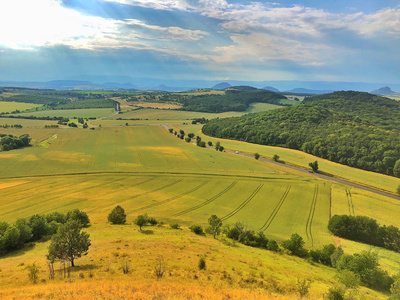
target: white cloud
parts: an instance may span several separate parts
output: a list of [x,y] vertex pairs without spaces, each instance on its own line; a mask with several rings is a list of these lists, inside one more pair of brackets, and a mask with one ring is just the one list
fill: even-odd
[[115,22],[97,17],[84,16],[75,11],[63,8],[57,0],[14,0],[4,1],[0,1],[0,29],[0,45],[12,48],[27,48],[49,44],[63,43],[72,39],[81,38],[98,38],[107,34],[114,32],[116,28]]
[[113,2],[135,6],[150,8],[161,10],[171,10],[175,9],[180,10],[202,10],[217,9],[223,8],[229,6],[225,0],[104,0],[109,2]]

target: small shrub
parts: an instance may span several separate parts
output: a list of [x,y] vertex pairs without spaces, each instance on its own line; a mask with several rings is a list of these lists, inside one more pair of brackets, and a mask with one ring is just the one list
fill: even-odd
[[273,160],[276,162],[278,162],[280,158],[280,156],[276,154],[273,156]]
[[158,223],[158,221],[153,217],[149,217],[148,219],[148,223],[152,225],[157,225]]
[[258,153],[255,153],[254,156],[256,160],[258,160],[260,156]]
[[163,277],[166,267],[165,269],[165,264],[164,257],[161,255],[159,255],[156,260],[154,268],[154,270],[157,280],[158,280]]
[[27,266],[28,272],[28,276],[31,282],[35,284],[36,284],[38,280],[39,269],[41,268],[34,263],[31,265]]
[[148,218],[147,214],[143,215],[139,215],[134,221],[134,224],[140,227],[140,230],[142,230],[142,227],[147,224],[148,220]]
[[335,286],[337,287],[333,287],[329,288],[328,292],[326,296],[326,299],[329,300],[344,300],[345,298],[345,290],[341,287]]
[[361,283],[359,275],[358,275],[351,271],[345,269],[338,273],[337,277],[339,281],[339,282],[346,286],[348,288],[357,288]]
[[202,256],[199,261],[198,266],[199,270],[205,270],[206,268],[206,262],[204,258]]
[[83,273],[79,273],[79,277],[82,278],[84,278],[85,277]]
[[180,225],[177,223],[171,223],[170,226],[171,229],[180,229]]
[[267,244],[267,249],[274,252],[279,252],[280,248],[278,244],[275,240],[269,240]]
[[309,280],[304,279],[302,280],[298,279],[297,281],[297,285],[296,287],[299,294],[300,298],[301,299],[307,295],[308,295],[309,291],[309,290],[311,283]]
[[130,266],[129,262],[126,262],[122,263],[122,269],[124,274],[128,274],[130,269]]
[[190,225],[189,229],[196,234],[198,234],[199,235],[204,233],[203,230],[202,226],[197,224],[195,224],[191,226]]

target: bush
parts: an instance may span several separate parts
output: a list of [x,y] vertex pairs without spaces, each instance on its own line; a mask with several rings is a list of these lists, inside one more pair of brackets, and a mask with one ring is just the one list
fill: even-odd
[[148,217],[148,218],[147,222],[152,225],[153,225],[153,226],[158,224],[158,221],[153,217]]
[[199,270],[205,270],[206,268],[206,262],[204,258],[202,256],[199,261],[198,266]]
[[32,265],[28,266],[27,265],[28,272],[28,276],[31,282],[35,284],[36,284],[38,280],[39,269],[41,268],[34,263]]
[[198,234],[199,235],[204,233],[203,230],[202,226],[197,224],[195,224],[191,226],[190,225],[189,229],[196,234]]
[[307,250],[303,248],[303,247],[305,243],[303,240],[303,238],[296,233],[291,235],[291,238],[283,243],[283,247],[288,250],[293,255],[301,257],[306,257],[308,253],[307,254]]
[[267,249],[274,252],[279,252],[280,248],[278,244],[275,240],[269,240],[267,244]]
[[67,213],[67,220],[75,220],[80,222],[83,227],[89,227],[90,223],[90,220],[88,216],[85,212],[79,210],[78,208]]
[[328,292],[326,296],[326,299],[331,300],[344,300],[345,298],[345,290],[341,287],[335,286],[337,287],[333,287],[329,288]]
[[353,272],[349,270],[341,270],[337,276],[339,282],[346,286],[348,288],[357,288],[361,283],[359,275],[358,275]]
[[108,216],[108,221],[113,224],[125,224],[126,222],[126,215],[124,209],[120,206],[119,205],[115,207]]
[[255,153],[254,156],[256,160],[258,160],[260,156],[258,153]]
[[280,156],[276,154],[273,156],[273,160],[277,162],[279,161],[280,157]]
[[180,225],[177,223],[171,223],[170,226],[171,229],[180,229]]
[[308,280],[303,279],[303,280],[298,279],[297,282],[297,290],[299,294],[300,298],[301,299],[309,293],[309,289],[311,284],[312,283]]

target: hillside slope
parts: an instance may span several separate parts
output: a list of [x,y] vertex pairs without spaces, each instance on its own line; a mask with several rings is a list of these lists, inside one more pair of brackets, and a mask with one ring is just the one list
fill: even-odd
[[367,170],[400,177],[400,103],[389,99],[365,93],[348,91],[350,92],[336,92],[306,99],[302,105],[263,113],[253,114],[236,118],[213,120],[204,126],[202,130],[205,134],[221,138],[234,139],[259,144],[284,147],[303,151],[339,163]]

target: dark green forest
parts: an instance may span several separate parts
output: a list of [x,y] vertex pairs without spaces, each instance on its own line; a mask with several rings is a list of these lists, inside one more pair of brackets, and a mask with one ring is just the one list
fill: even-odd
[[215,137],[239,140],[258,144],[276,146],[300,150],[336,162],[358,168],[400,177],[400,103],[390,99],[360,92],[343,91],[308,98],[301,105],[260,113],[246,115],[241,117],[212,120],[203,127],[203,133]]
[[176,102],[181,104],[184,106],[179,110],[189,111],[193,111],[213,113],[218,113],[230,111],[245,111],[251,103],[259,102],[260,103],[267,103],[281,105],[279,100],[287,99],[286,97],[277,93],[269,91],[261,90],[249,87],[236,87],[226,90],[225,94],[220,95],[216,94],[193,95],[177,94],[165,94],[159,99],[163,102]]
[[30,134],[24,134],[18,137],[13,135],[1,134],[0,135],[0,152],[3,151],[7,151],[24,147],[30,146],[30,143],[31,139],[29,135]]

